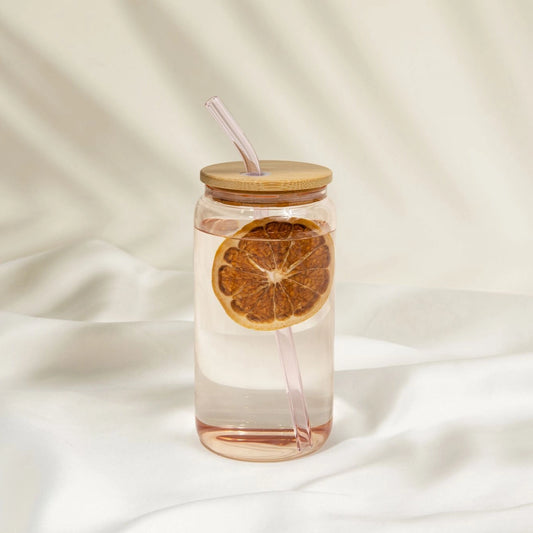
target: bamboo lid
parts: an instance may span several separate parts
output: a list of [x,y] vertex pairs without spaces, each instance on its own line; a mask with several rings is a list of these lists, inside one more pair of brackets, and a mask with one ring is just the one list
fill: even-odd
[[302,162],[270,160],[261,160],[260,165],[264,175],[258,176],[251,176],[246,174],[244,165],[242,161],[220,163],[204,167],[199,174],[202,182],[211,187],[239,191],[262,192],[283,192],[316,189],[324,186],[332,181],[332,173],[329,168],[314,164]]

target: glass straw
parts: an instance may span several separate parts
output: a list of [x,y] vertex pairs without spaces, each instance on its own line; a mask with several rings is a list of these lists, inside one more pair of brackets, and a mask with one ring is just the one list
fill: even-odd
[[[307,407],[304,394],[300,370],[297,357],[292,328],[288,327],[275,331],[276,342],[284,373],[290,413],[294,432],[297,449],[300,451],[311,446],[311,431]],[[235,145],[243,158],[247,174],[261,176],[262,174],[256,153],[251,143],[218,96],[213,96],[204,104]],[[258,219],[259,210],[254,210],[254,214]]]
[[258,158],[256,153],[252,145],[245,135],[243,131],[218,96],[213,96],[205,102],[205,106],[211,113],[238,149],[244,161],[247,173],[251,175],[262,175]]

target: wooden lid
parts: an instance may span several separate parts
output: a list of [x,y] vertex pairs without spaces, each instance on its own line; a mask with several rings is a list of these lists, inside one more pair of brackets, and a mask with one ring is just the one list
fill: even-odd
[[326,167],[309,163],[288,161],[267,160],[259,162],[264,175],[258,176],[250,176],[245,173],[246,170],[242,161],[220,163],[204,167],[199,174],[202,182],[211,187],[239,191],[262,192],[282,192],[306,190],[320,188],[331,182],[332,178],[332,171]]

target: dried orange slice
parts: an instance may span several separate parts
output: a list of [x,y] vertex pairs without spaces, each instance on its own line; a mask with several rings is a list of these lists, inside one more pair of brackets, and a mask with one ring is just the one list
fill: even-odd
[[321,308],[329,295],[332,283],[334,254],[333,241],[330,235],[322,231],[316,223],[305,219],[268,217],[251,222],[223,242],[216,252],[212,270],[212,283],[215,294],[226,312],[234,321],[245,327],[257,330],[275,330],[299,323],[311,317]]

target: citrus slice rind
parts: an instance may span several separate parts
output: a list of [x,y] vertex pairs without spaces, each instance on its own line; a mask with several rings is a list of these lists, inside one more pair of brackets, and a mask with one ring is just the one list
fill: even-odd
[[316,313],[326,302],[332,285],[334,254],[333,241],[329,233],[324,233],[317,224],[305,219],[268,217],[250,222],[232,236],[225,239],[216,252],[212,270],[212,282],[214,293],[229,317],[242,326],[256,330],[270,331],[287,327],[305,321]]

